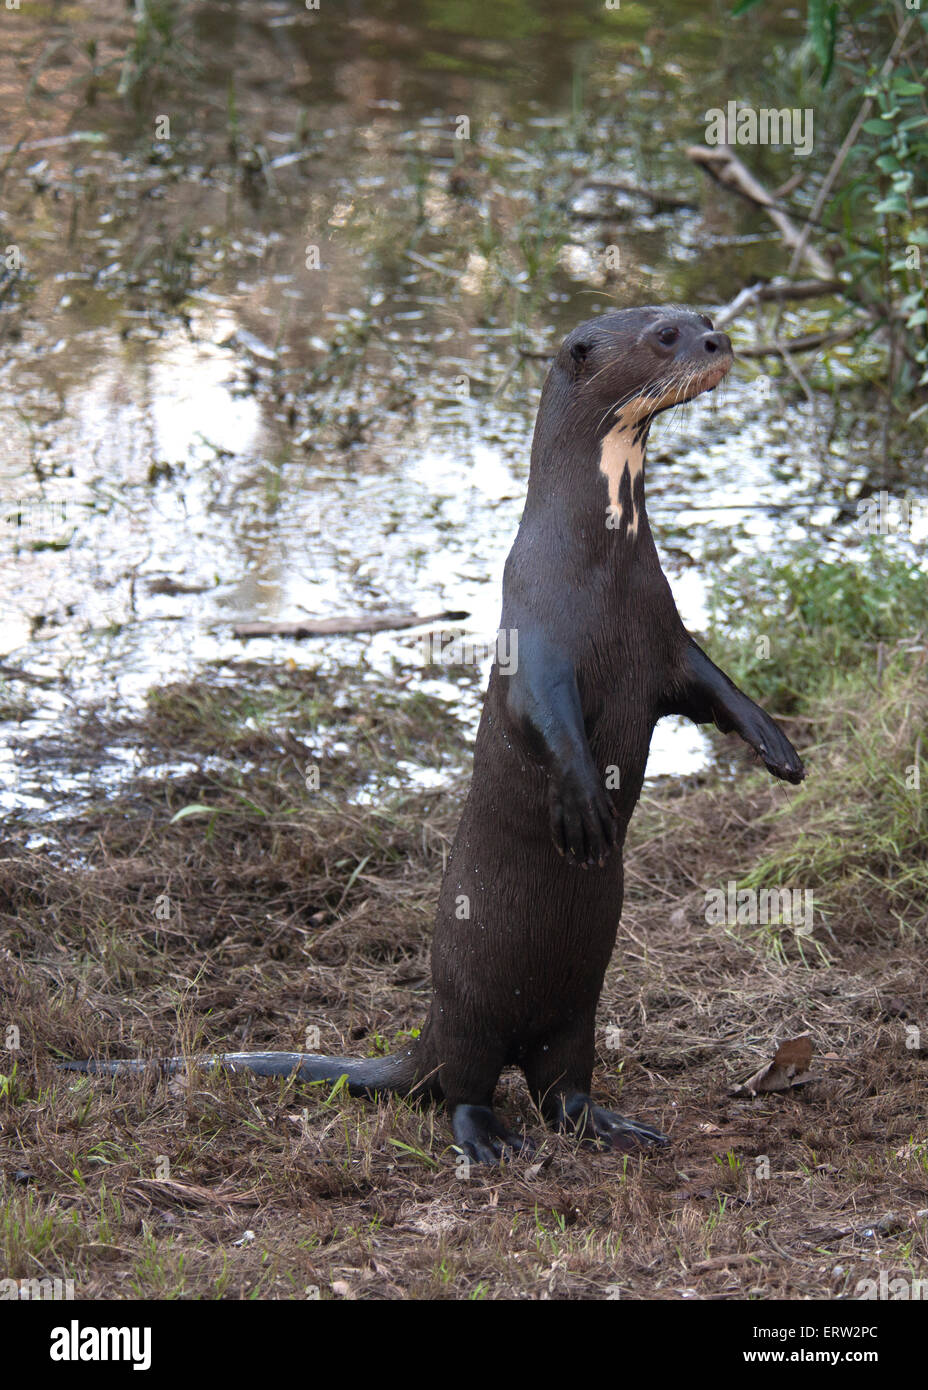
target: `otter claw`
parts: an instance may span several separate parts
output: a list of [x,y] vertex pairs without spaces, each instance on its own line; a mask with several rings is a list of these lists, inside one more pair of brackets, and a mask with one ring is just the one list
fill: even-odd
[[460,1103],[453,1109],[452,1124],[455,1141],[462,1153],[473,1161],[490,1166],[498,1165],[502,1159],[515,1155],[529,1156],[535,1152],[535,1145],[528,1136],[516,1134],[503,1126],[490,1107]]
[[615,845],[617,836],[617,814],[611,801],[598,782],[583,782],[579,776],[569,776],[560,782],[552,782],[549,792],[550,829],[555,848],[575,867],[588,868],[602,865]]
[[572,1133],[583,1144],[626,1151],[641,1145],[667,1146],[670,1140],[653,1127],[631,1119],[594,1104],[588,1096],[578,1094],[569,1097],[560,1104],[556,1118],[557,1128]]

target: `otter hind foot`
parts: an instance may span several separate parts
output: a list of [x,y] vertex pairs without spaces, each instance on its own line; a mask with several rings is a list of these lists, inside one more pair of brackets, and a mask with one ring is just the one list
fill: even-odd
[[467,1157],[476,1162],[489,1165],[497,1165],[502,1159],[515,1154],[531,1155],[535,1148],[534,1143],[526,1136],[517,1134],[505,1128],[488,1105],[457,1104],[453,1110],[452,1125],[456,1144]]
[[559,1100],[555,1121],[556,1127],[563,1132],[570,1133],[582,1143],[622,1151],[628,1151],[642,1145],[666,1146],[670,1140],[659,1131],[648,1125],[625,1117],[595,1104],[588,1095],[577,1093]]

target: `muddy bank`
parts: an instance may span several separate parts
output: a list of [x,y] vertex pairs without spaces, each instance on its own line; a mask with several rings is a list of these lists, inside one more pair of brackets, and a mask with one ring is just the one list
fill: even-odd
[[[277,670],[258,707],[245,679],[222,692],[199,684],[168,687],[134,738],[145,742],[154,770],[131,790],[68,826],[69,864],[7,840],[0,858],[0,987],[23,1043],[0,1091],[7,1173],[0,1208],[0,1244],[8,1277],[71,1277],[82,1297],[568,1299],[603,1298],[854,1298],[860,1278],[901,1277],[925,1267],[922,1053],[910,1041],[928,1003],[921,956],[882,899],[868,860],[826,926],[805,940],[789,926],[713,926],[706,921],[704,885],[732,881],[797,841],[782,819],[781,789],[743,767],[736,781],[689,787],[678,779],[645,798],[631,826],[627,901],[597,1026],[597,1092],[615,1107],[650,1116],[672,1136],[673,1149],[646,1159],[578,1151],[569,1140],[548,1134],[534,1161],[460,1177],[442,1113],[396,1101],[375,1106],[312,1088],[193,1071],[166,1084],[152,1076],[105,1082],[56,1073],[56,1056],[166,1054],[223,1047],[289,1047],[372,1054],[400,1045],[421,1024],[429,995],[428,945],[438,884],[457,814],[457,795],[418,789],[357,814],[345,811],[353,785],[393,766],[395,748],[422,762],[463,756],[468,736],[434,707],[356,708],[351,751],[332,761],[322,795],[304,785],[304,749],[282,743],[267,715],[343,695],[317,687],[305,672]],[[767,1059],[774,1038],[810,1033],[818,1080],[800,1089],[750,1100],[731,1091]],[[520,1078],[507,1073],[499,1092],[504,1119],[543,1135]],[[837,743],[817,775],[858,776],[858,760]],[[157,772],[179,744],[195,767]],[[822,829],[822,795],[801,821],[813,836]],[[235,754],[219,773],[202,764],[220,746]]]

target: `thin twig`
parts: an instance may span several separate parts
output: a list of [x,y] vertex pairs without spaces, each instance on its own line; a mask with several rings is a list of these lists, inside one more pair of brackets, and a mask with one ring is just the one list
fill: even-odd
[[846,288],[844,282],[836,278],[831,280],[777,281],[770,283],[757,282],[742,289],[734,299],[713,315],[714,326],[719,329],[731,322],[747,308],[762,302],[780,302],[804,300],[840,293]]
[[738,348],[738,356],[745,357],[783,356],[788,353],[799,353],[832,346],[856,336],[866,325],[861,321],[844,329],[803,335],[790,339],[743,346]]

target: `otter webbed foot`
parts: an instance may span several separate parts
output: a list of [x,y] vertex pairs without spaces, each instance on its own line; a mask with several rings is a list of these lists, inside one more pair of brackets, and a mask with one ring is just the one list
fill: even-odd
[[535,1148],[534,1143],[526,1136],[517,1134],[505,1128],[489,1106],[465,1104],[457,1104],[452,1115],[452,1126],[456,1144],[466,1156],[476,1162],[489,1165],[496,1165],[503,1159],[516,1154],[532,1155]]
[[572,1135],[582,1143],[627,1152],[643,1145],[663,1146],[669,1144],[669,1139],[653,1127],[625,1117],[595,1104],[588,1095],[580,1093],[558,1099],[553,1119],[556,1128]]

